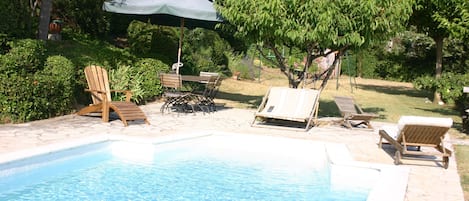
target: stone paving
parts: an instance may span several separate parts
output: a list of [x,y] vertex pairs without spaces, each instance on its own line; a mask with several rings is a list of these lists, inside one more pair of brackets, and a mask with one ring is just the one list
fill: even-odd
[[[150,138],[184,132],[191,132],[199,130],[231,132],[242,134],[251,134],[280,136],[345,144],[350,151],[353,158],[358,161],[393,165],[393,157],[394,150],[389,146],[385,146],[381,150],[377,145],[379,138],[377,129],[387,123],[373,122],[374,130],[364,129],[346,129],[337,124],[337,118],[320,118],[318,125],[307,132],[270,128],[251,127],[254,110],[250,110],[231,108],[220,108],[215,112],[207,114],[199,113],[180,114],[176,113],[163,114],[159,112],[162,103],[154,102],[141,107],[148,117],[151,125],[147,125],[142,122],[130,122],[128,127],[124,127],[119,119],[104,124],[99,117],[89,116],[68,115],[50,119],[21,124],[12,124],[0,125],[0,157],[25,150],[67,141],[77,140],[96,135],[102,135],[113,134],[129,136],[150,137]],[[456,167],[454,154],[450,159],[449,169],[443,169],[439,163],[424,161],[404,160],[402,167],[410,169],[408,184],[405,200],[410,201],[463,201],[464,197]],[[448,143],[451,149],[451,139],[447,139]]]

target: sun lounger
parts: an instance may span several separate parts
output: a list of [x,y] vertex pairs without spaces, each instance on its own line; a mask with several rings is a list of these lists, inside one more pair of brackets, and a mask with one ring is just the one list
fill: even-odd
[[[451,118],[424,117],[418,116],[402,116],[396,126],[384,126],[379,131],[380,138],[379,143],[380,149],[382,146],[383,138],[389,143],[397,149],[395,153],[395,159],[394,157],[395,164],[402,164],[401,158],[421,160],[431,160],[441,162],[443,162],[443,167],[448,169],[449,159],[451,155],[451,151],[444,146],[444,140],[445,135],[451,127],[453,122]],[[437,151],[425,151],[420,148],[422,147],[428,147],[435,148]],[[437,156],[441,157],[441,160],[436,160]],[[409,148],[417,148],[417,150],[412,150]]]
[[306,124],[304,130],[308,130],[312,122],[317,119],[317,115],[319,103],[319,96],[320,92],[318,90],[310,89],[296,89],[285,87],[271,87],[265,96],[256,113],[252,126],[268,126],[268,124],[279,120],[283,123],[292,123],[297,122]]
[[361,125],[364,125],[368,127],[366,128],[373,128],[370,122],[373,119],[379,117],[379,115],[372,113],[367,113],[365,112],[357,105],[352,97],[336,96],[334,99],[337,106],[338,107],[343,118],[343,125],[348,128],[352,128],[357,127]]

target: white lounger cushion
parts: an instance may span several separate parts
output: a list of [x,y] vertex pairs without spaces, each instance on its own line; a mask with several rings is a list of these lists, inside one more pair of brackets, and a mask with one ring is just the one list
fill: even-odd
[[391,137],[395,139],[397,139],[398,136],[401,130],[402,129],[403,129],[405,125],[409,124],[414,125],[421,125],[436,126],[447,127],[451,127],[454,121],[450,118],[433,117],[415,116],[402,116],[399,120],[397,125],[393,126],[385,126],[381,127],[381,130],[383,130]]
[[437,126],[444,127],[451,127],[453,122],[454,121],[450,118],[431,117],[415,116],[402,116],[398,122],[398,129],[401,130],[406,124],[419,125]]
[[264,107],[260,112],[256,112],[256,116],[260,116],[265,117],[304,122],[310,118],[315,109],[319,95],[319,91],[311,89],[296,89],[285,87],[273,87],[269,90],[268,99]]

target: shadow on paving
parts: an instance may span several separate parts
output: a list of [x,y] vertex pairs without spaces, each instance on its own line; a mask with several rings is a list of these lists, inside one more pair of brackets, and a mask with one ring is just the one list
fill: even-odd
[[257,108],[262,101],[263,96],[254,96],[241,94],[235,93],[230,93],[219,91],[216,97],[216,98],[223,99],[227,100],[241,103],[246,105],[250,108],[254,108],[253,109]]

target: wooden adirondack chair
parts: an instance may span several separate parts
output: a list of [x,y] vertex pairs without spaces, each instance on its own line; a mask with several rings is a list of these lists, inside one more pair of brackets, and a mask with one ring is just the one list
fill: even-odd
[[[89,88],[84,90],[91,93],[92,101],[93,103],[77,112],[78,115],[85,115],[89,113],[101,113],[103,122],[109,122],[109,117],[110,111],[113,110],[119,117],[122,121],[125,126],[129,126],[127,121],[138,120],[143,120],[146,124],[150,124],[146,116],[142,110],[134,103],[130,101],[132,94],[130,90],[110,90],[109,82],[107,73],[105,69],[99,66],[92,65],[86,67],[84,71]],[[111,92],[118,92],[125,93],[126,97],[126,101],[112,101],[111,96]]]

